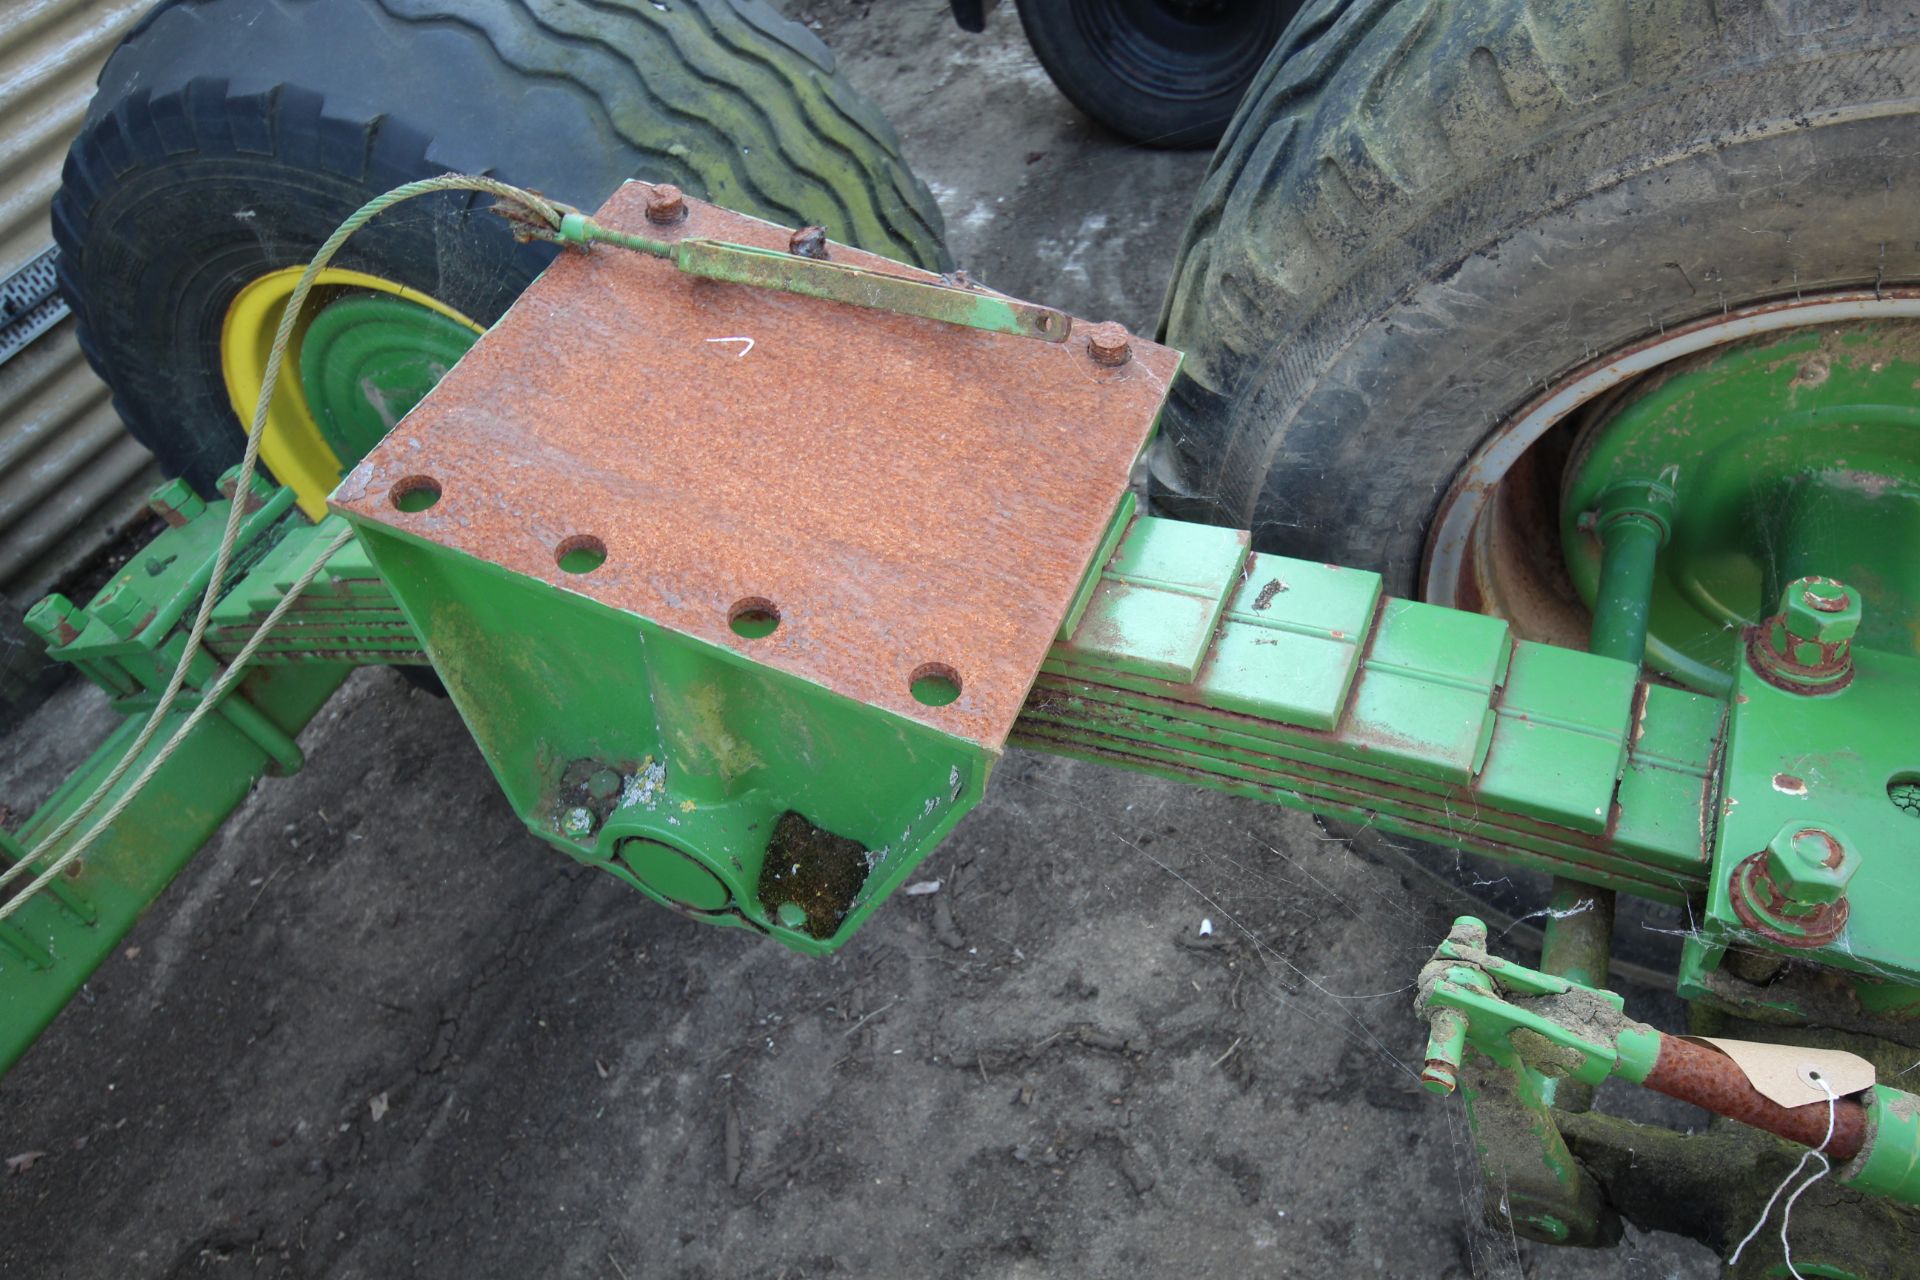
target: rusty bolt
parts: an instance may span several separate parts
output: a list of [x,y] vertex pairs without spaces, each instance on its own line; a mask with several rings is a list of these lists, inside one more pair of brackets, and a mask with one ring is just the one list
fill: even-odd
[[154,490],[148,500],[149,508],[170,527],[180,528],[205,511],[206,505],[185,479],[177,478],[168,481]]
[[645,214],[648,220],[656,224],[665,225],[679,222],[688,215],[682,190],[673,184],[658,184],[653,187],[646,201]]
[[37,603],[26,613],[24,621],[29,628],[50,646],[64,646],[76,640],[87,625],[88,615],[63,594],[55,593],[47,596]]
[[1801,823],[1790,823],[1782,827],[1766,848],[1765,870],[1769,881],[1784,902],[1813,908],[1840,900],[1861,862],[1858,854],[1844,837],[1828,829]]
[[95,598],[91,606],[92,615],[102,621],[117,637],[130,638],[139,632],[155,612],[136,592],[123,584],[110,587]]
[[577,839],[584,839],[592,834],[597,824],[595,816],[592,811],[584,807],[576,807],[567,811],[563,816],[561,822],[562,831],[566,836]]
[[789,240],[789,252],[794,255],[822,261],[829,259],[828,243],[825,228],[820,226],[807,226],[794,231]]
[[1124,365],[1131,359],[1130,335],[1124,326],[1114,322],[1106,322],[1092,326],[1088,332],[1088,351],[1094,361],[1102,365],[1113,367]]
[[[248,491],[244,505],[246,510],[250,512],[259,510],[274,493],[275,487],[266,477],[256,470],[249,479]],[[220,475],[216,482],[216,489],[229,500],[235,499],[241,464],[235,464]]]
[[1785,586],[1777,613],[1766,620],[1750,637],[1749,656],[1755,670],[1772,684],[1795,693],[1816,695],[1835,692],[1845,687],[1852,677],[1851,642],[1861,623],[1862,607],[1858,594],[1842,583],[1825,577],[1801,577]]

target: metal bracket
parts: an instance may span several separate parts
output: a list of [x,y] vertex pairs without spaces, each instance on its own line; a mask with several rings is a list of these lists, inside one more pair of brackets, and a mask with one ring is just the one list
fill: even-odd
[[70,314],[70,308],[58,291],[57,263],[59,248],[51,246],[0,282],[0,365],[21,352],[36,338]]

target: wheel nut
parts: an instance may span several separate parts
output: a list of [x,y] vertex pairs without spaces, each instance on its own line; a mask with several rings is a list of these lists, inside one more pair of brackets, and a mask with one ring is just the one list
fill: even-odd
[[1131,359],[1130,335],[1125,327],[1115,322],[1105,322],[1091,327],[1088,332],[1088,350],[1093,360],[1102,365],[1112,367],[1124,365]]
[[663,225],[679,222],[686,217],[687,211],[682,190],[673,184],[658,184],[653,187],[647,199],[645,213],[650,222]]

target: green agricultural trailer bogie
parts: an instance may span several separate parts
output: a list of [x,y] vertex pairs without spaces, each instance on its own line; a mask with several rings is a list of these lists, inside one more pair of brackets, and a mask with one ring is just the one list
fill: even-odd
[[[243,461],[213,502],[172,481],[152,498],[167,527],[85,605],[52,596],[27,615],[52,652],[102,688],[128,721],[4,846],[8,896],[0,905],[0,1063],[12,1063],[260,776],[299,769],[298,732],[356,664],[431,665],[527,830],[693,920],[757,932],[809,956],[841,947],[981,799],[1008,745],[1093,760],[1335,817],[1556,877],[1540,969],[1493,955],[1481,922],[1463,917],[1419,976],[1417,1006],[1431,1028],[1422,1081],[1465,1098],[1492,1215],[1533,1240],[1605,1245],[1652,1185],[1686,1184],[1714,1244],[1752,1207],[1748,1182],[1712,1172],[1727,1143],[1800,1143],[1833,1165],[1841,1206],[1806,1215],[1822,1275],[1868,1276],[1913,1241],[1920,1193],[1920,1099],[1896,1087],[1894,1052],[1920,1043],[1920,886],[1911,864],[1920,810],[1920,683],[1907,541],[1860,530],[1858,473],[1773,500],[1804,457],[1742,434],[1808,338],[1783,339],[1700,365],[1616,413],[1574,463],[1563,532],[1573,578],[1595,614],[1587,651],[1526,638],[1506,619],[1396,596],[1381,573],[1256,550],[1249,532],[1151,513],[1132,488],[1181,360],[1168,347],[645,184],[627,184],[592,216],[491,181],[451,177],[406,187],[368,209],[461,184],[500,197],[521,233],[565,246],[553,265],[342,478],[319,519]],[[1692,914],[1677,980],[1706,1041],[1634,1022],[1604,983],[1617,895],[1682,905]],[[1709,1108],[1750,1137],[1648,1135],[1589,1109],[1594,1086],[1619,1079]],[[1844,407],[1911,399],[1913,367],[1888,372],[1872,334],[1848,335],[1872,354],[1804,407],[1827,432]],[[1740,387],[1722,436],[1660,427],[1720,377]],[[1913,434],[1854,432],[1873,475],[1905,483]],[[1757,502],[1778,515],[1764,573],[1754,543],[1708,535]],[[1768,606],[1706,626],[1713,609],[1764,591]]]

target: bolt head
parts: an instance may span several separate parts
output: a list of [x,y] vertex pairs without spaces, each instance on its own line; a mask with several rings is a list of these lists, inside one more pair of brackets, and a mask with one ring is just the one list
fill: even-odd
[[820,226],[808,226],[795,230],[791,235],[789,241],[789,252],[794,255],[819,260],[829,260],[830,256],[825,228]]
[[1091,326],[1087,334],[1089,354],[1095,362],[1108,366],[1118,366],[1127,363],[1131,359],[1130,335],[1124,326],[1112,321]]
[[583,838],[592,834],[596,824],[594,813],[585,807],[576,807],[567,811],[562,819],[561,826],[564,834],[573,838]]
[[157,487],[149,497],[149,507],[171,527],[181,527],[205,511],[205,503],[184,479],[176,478]]
[[1809,577],[1796,580],[1788,585],[1783,594],[1781,610],[1786,630],[1793,639],[1821,645],[1830,645],[1850,640],[1856,633],[1861,621],[1861,608],[1858,594],[1843,584],[1828,578]]
[[139,629],[140,624],[151,611],[150,606],[128,587],[122,584],[110,586],[95,598],[90,607],[90,613],[105,623],[118,637],[129,638]]
[[1810,907],[1839,901],[1860,865],[1859,853],[1843,835],[1830,828],[1799,822],[1784,825],[1766,848],[1766,871],[1777,892],[1788,901]]
[[647,198],[645,212],[647,219],[657,224],[668,224],[680,221],[687,213],[682,190],[673,184],[659,184],[654,186]]
[[86,624],[86,615],[66,596],[54,592],[38,602],[25,615],[25,624],[51,646],[67,645],[77,639]]

